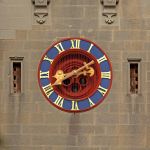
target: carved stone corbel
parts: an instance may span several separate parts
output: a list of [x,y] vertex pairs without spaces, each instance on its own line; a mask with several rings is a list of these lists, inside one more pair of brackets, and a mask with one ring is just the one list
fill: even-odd
[[102,2],[103,8],[103,12],[102,13],[104,17],[105,15],[105,22],[108,24],[112,24],[114,21],[114,16],[118,15],[117,14],[116,7],[119,2],[119,0],[100,0],[101,4]]
[[36,22],[40,24],[42,24],[46,22],[46,19],[48,15],[47,5],[48,6],[50,2],[50,0],[32,0],[32,2],[34,5],[34,15],[36,18]]

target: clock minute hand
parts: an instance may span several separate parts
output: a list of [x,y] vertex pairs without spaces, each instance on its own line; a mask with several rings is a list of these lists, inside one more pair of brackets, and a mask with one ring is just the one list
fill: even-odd
[[[86,68],[88,69],[90,65],[94,64],[94,61],[92,60],[91,62],[88,63],[84,62],[84,66],[81,67],[79,68],[77,70],[75,70],[76,73],[75,75],[79,72]],[[73,71],[74,71],[74,70]]]
[[84,66],[81,67],[76,70],[71,71],[70,73],[65,74],[65,76],[63,80],[64,80],[74,75],[76,75],[84,69],[89,67],[90,65],[94,64],[94,63],[93,59],[92,61],[86,64],[84,61]]
[[[57,78],[56,74],[54,77],[57,79],[54,83],[53,85],[52,83],[52,87],[54,85],[61,85],[62,81],[64,81],[64,80],[69,78],[73,76],[78,74],[78,73],[84,69],[89,67],[90,65],[94,64],[94,63],[93,59],[91,62],[87,63],[84,62],[84,66],[81,67],[76,70],[74,70],[68,73],[64,74],[63,73],[63,78],[61,77],[62,78]],[[57,72],[56,73],[57,75]]]

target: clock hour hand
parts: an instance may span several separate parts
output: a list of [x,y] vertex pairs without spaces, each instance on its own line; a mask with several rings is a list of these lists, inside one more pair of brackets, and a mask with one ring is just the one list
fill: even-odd
[[56,82],[55,80],[54,84],[52,84],[52,86],[55,85],[60,85],[63,83],[61,82],[73,76],[78,74],[80,72],[85,69],[89,69],[90,67],[89,66],[95,63],[94,62],[92,59],[92,61],[88,63],[84,62],[84,65],[76,70],[74,70],[68,73],[64,74],[65,73],[61,70],[57,70],[55,75],[52,77],[56,78]]

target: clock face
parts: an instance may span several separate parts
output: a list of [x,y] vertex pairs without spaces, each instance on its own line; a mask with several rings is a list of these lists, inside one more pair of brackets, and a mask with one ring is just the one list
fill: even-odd
[[108,93],[110,89],[112,81],[112,70],[110,62],[106,55],[97,45],[92,42],[85,39],[77,38],[67,38],[69,39],[64,39],[54,44],[49,48],[47,50],[43,56],[40,62],[38,70],[38,79],[41,90],[43,94],[49,102],[59,109],[69,112],[80,112],[89,110],[93,108],[102,102]]

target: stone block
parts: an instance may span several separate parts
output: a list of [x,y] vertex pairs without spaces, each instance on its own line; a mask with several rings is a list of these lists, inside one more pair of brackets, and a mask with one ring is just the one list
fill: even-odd
[[53,39],[55,35],[54,36],[54,32],[50,31],[35,30],[30,30],[32,31],[28,31],[27,34],[28,40],[32,41],[36,40],[40,41],[41,40],[45,40],[43,41]]
[[[122,76],[121,71],[116,71],[113,69],[114,70],[113,73],[113,80],[116,81],[120,81],[122,78],[121,74]],[[113,56],[116,57],[118,56]],[[114,68],[114,67],[113,66],[113,68]]]
[[64,38],[68,37],[69,33],[71,34],[69,35],[73,36],[71,33],[72,32],[68,32],[65,30],[56,30],[54,33],[54,38],[55,36],[54,40],[55,39],[57,38],[58,40]]
[[64,135],[39,135],[41,136],[37,135],[38,136],[34,135],[32,137],[32,144],[35,145],[47,145],[51,146],[55,145],[59,146],[57,145],[67,145],[65,144],[70,145],[76,145],[76,137],[71,135],[66,135],[68,136]]
[[[26,6],[30,3],[25,0],[19,1],[21,0],[15,0],[16,5],[21,6],[19,5],[24,6],[25,5]],[[1,3],[5,6],[14,6],[14,1],[4,1]]]
[[77,146],[78,144],[81,148],[81,146],[86,146],[84,145],[89,146],[90,144],[90,136],[86,135],[81,135],[77,136]]
[[36,91],[35,89],[38,87],[38,81],[33,81],[31,78],[30,83],[29,89]]
[[91,19],[92,18],[98,18],[99,16],[99,10],[100,8],[96,6],[97,7],[93,6],[88,6],[90,7],[84,7],[84,17]]
[[119,123],[119,115],[118,114],[114,114],[104,113],[106,114],[102,113],[104,114],[97,114],[96,116],[96,120],[95,120],[97,125],[106,124],[114,124],[112,125],[117,124]]
[[108,113],[109,111],[109,104],[107,103],[111,103],[109,100],[108,96],[105,101],[106,102],[101,103],[101,105],[97,106],[94,110],[95,113],[99,112],[102,113]]
[[19,146],[14,146],[10,145],[12,146],[4,146],[4,149],[1,150],[45,150],[44,147],[45,146],[29,146],[23,145],[21,146],[17,145]]
[[150,104],[147,104],[147,111],[149,115],[150,113]]
[[[128,0],[124,1],[121,1],[120,6],[122,7],[122,11],[120,13],[121,18],[141,18],[142,14],[141,12],[142,10],[141,3],[139,1],[133,0],[132,2]],[[134,12],[133,10],[134,7]]]
[[102,125],[95,125],[94,127],[93,125],[94,131],[94,135],[105,135],[106,133],[106,127]]
[[31,145],[31,136],[25,135],[17,135],[13,134],[15,135],[4,135],[3,137],[3,141],[5,145],[10,146],[10,145],[12,146],[15,145],[13,146],[19,145],[17,146],[22,145]]
[[106,132],[105,135],[110,136],[115,136],[119,135],[119,126],[117,125],[107,125],[105,131]]
[[128,124],[129,124],[129,114],[127,113],[125,114],[120,114],[119,117],[119,123],[120,125],[124,125],[125,123],[125,125]]
[[98,31],[98,39],[101,41],[108,41],[106,42],[111,41],[112,41],[112,32],[110,31]]
[[148,40],[148,33],[145,31],[118,31],[114,32],[113,40],[114,38],[115,42],[117,40],[121,41],[126,40]]
[[26,102],[25,104],[23,101],[20,105],[20,111],[24,113],[28,112],[33,113],[37,112],[37,104],[32,102]]
[[144,125],[121,125],[121,127],[120,125],[118,129],[119,135],[132,135],[137,137],[141,136],[145,136],[146,134],[146,126]]
[[16,114],[11,112],[11,113],[6,112],[8,113],[1,113],[1,120],[0,118],[1,124],[9,124],[14,125],[17,121],[18,123],[18,117],[19,116],[15,115]]
[[87,145],[83,146],[70,146],[66,145],[68,146],[52,146],[52,148],[48,146],[45,146],[47,147],[43,150],[50,150],[48,149],[57,150],[99,150],[99,147],[97,146],[85,146]]
[[66,28],[66,32],[71,29],[80,29],[81,27],[81,25],[82,19],[78,19],[68,18],[70,19],[63,18],[65,19],[59,18],[60,19],[53,18],[52,21],[52,28],[53,28],[57,29],[62,30],[60,29],[65,30]]
[[[150,17],[149,6],[149,1],[146,0],[144,3],[146,4],[143,4],[142,11],[141,16],[142,14],[142,17],[146,19],[149,18]],[[148,19],[148,20],[149,20],[150,19]],[[149,28],[149,27],[148,26],[148,28]]]
[[4,39],[2,40],[6,39],[4,40],[9,39],[15,39],[16,38],[16,34],[15,30],[0,30],[0,39]]
[[105,146],[101,146],[101,148],[99,149],[104,150],[110,150],[111,148],[112,147]]
[[[34,101],[39,102],[46,100],[45,99],[41,92],[39,88],[37,89],[40,91],[32,90],[34,91],[29,94],[32,98],[33,99],[28,100],[31,102],[36,102]],[[31,90],[32,89],[28,90],[31,91]],[[39,87],[38,84],[37,86]],[[31,96],[31,95],[32,95],[33,96]]]
[[135,102],[132,103],[132,102],[129,104],[121,104],[119,105],[119,109],[120,113],[137,113],[144,114],[146,110],[145,105],[143,104],[135,104]]
[[120,113],[120,105],[117,103],[111,103],[113,104],[109,104],[109,111],[112,113]]
[[3,133],[6,134],[20,134],[21,132],[21,126],[19,125],[3,125],[2,128]]
[[146,112],[146,105],[144,104],[135,104],[134,109],[135,114],[136,113],[145,114]]
[[68,36],[71,37],[71,36],[74,37],[86,37],[86,31],[84,34],[84,31],[76,29],[70,29],[70,31],[65,33],[67,37]]
[[22,50],[23,48],[24,42],[23,41],[9,40],[1,40],[0,43],[0,50],[6,51],[19,50],[17,49]]
[[125,50],[128,51],[126,50],[135,51],[144,51],[144,41],[125,41],[124,44],[124,50]]
[[136,146],[122,146],[122,145],[119,147],[112,147],[111,150],[148,150],[148,149],[144,147],[146,146],[139,147],[135,145]]
[[[76,19],[70,18],[61,18],[57,19],[53,19],[52,22],[52,28],[58,29],[61,30],[65,30],[66,28],[66,33],[71,30],[77,29],[77,30],[81,29],[79,30],[84,30],[88,31],[86,30],[98,29],[98,20],[93,18],[89,20],[87,20],[83,18],[74,18]],[[84,36],[83,34],[82,38]]]
[[62,5],[67,6],[65,5],[70,6],[70,5],[75,6],[73,5],[77,6],[75,5],[79,6],[77,5],[83,6],[87,6],[96,5],[96,7],[98,3],[99,5],[99,1],[97,0],[92,0],[94,1],[88,0],[78,0],[74,1],[70,0],[66,0],[65,2],[61,0],[58,0],[57,3],[53,2],[53,5]]
[[16,30],[16,40],[27,40],[27,31],[23,30]]
[[150,42],[144,42],[144,49],[148,51],[149,51],[150,43]]
[[29,117],[30,124],[34,124],[32,125],[37,124],[44,124],[44,114],[38,113],[32,113]]
[[85,30],[98,29],[99,27],[99,23],[98,19],[97,19],[92,18],[88,20],[86,19],[82,19],[81,22],[81,27],[80,28]]
[[115,41],[113,40],[112,42],[108,41],[103,41],[99,40],[95,42],[100,45],[100,46],[106,53],[109,52],[115,51],[118,52],[122,52],[120,51],[124,50],[124,41]]
[[69,6],[62,7],[64,6],[59,7],[61,6],[57,6],[55,7],[51,7],[51,15],[55,18],[75,18],[73,19],[78,18],[82,18],[83,16],[83,8],[81,7],[75,6],[71,6],[67,7]]
[[130,29],[135,30],[149,30],[150,29],[149,25],[150,27],[150,19],[148,18],[140,18],[136,19],[138,18],[134,18],[130,19],[132,18],[126,19],[122,18],[120,22],[121,24],[121,29],[126,30],[132,30]]
[[59,133],[59,127],[55,125],[56,126],[50,125],[32,125],[32,122],[31,125],[28,125],[22,126],[22,132],[25,136],[25,134],[40,135],[57,134]]
[[40,51],[47,48],[47,46],[48,48],[51,43],[50,41],[25,41],[24,43],[24,47],[22,48],[30,50],[28,49],[36,50],[34,51],[40,50]]
[[147,79],[149,82],[150,78],[150,72],[147,72]]
[[66,134],[77,135],[79,136],[80,134],[80,136],[85,135],[86,136],[87,135],[88,136],[90,134],[94,134],[95,128],[94,129],[92,125],[81,125],[83,124],[75,125],[71,124],[71,125],[66,126],[62,125],[64,126],[60,126],[60,130],[62,134]]
[[55,108],[56,109],[58,113],[55,113],[45,114],[44,117],[45,118],[44,123],[49,124],[63,124],[61,125],[67,124],[71,125],[72,124],[81,124],[92,125],[94,121],[93,114],[88,113],[80,114],[75,114],[75,115],[73,114],[69,115],[71,114],[66,114],[65,112],[65,114],[59,111]]
[[122,57],[124,62],[127,62],[127,59],[137,59],[135,58],[140,59],[141,59],[143,63],[144,62],[147,60],[147,54],[145,52],[137,51],[133,52],[135,51],[131,52],[123,52],[123,57]]
[[133,18],[135,19],[131,18],[133,19],[127,18],[129,19],[123,18],[122,18],[121,17],[120,22],[121,26],[120,24],[122,30],[129,30],[134,29],[132,30],[138,29],[136,30],[142,29],[142,21],[140,20],[143,20],[138,18],[138,19]]
[[24,5],[20,6],[22,5],[18,5],[10,6],[6,5],[2,7],[1,6],[0,16],[3,17],[5,16],[6,18],[9,17],[16,18],[14,17],[19,18],[24,17],[25,18],[29,12],[25,12],[28,10],[29,10],[30,7]]
[[136,124],[137,125],[142,125],[147,124],[147,116],[143,114],[129,114],[129,123],[132,125]]
[[[13,18],[9,17],[2,17],[1,20],[0,29],[2,29],[7,30],[5,29],[14,30],[20,30],[31,29],[31,18],[29,17],[30,18],[26,17],[12,17]],[[24,15],[26,16],[26,14]],[[16,23],[17,21],[17,25]]]
[[131,146],[135,146],[136,144],[136,147],[144,147],[145,143],[146,143],[145,138],[146,137],[139,135],[141,136],[132,135],[134,136],[119,136],[119,144],[122,146],[128,146],[126,145]]
[[109,52],[107,53],[109,58],[110,58],[111,63],[112,62],[116,62],[121,61],[122,57],[121,58],[122,54],[121,52],[113,51],[114,52]]
[[[111,62],[112,64],[113,70],[116,71],[116,72],[121,70],[121,64],[116,62]],[[116,74],[116,76],[117,76],[117,75]]]
[[44,98],[43,96],[43,99],[37,103],[37,111],[43,113],[41,112],[46,113],[54,112],[53,111],[55,108],[52,107],[50,103],[47,102]]
[[117,136],[92,136],[91,139],[92,146],[93,145],[108,146],[118,145],[119,143],[119,137]]
[[117,81],[113,81],[112,83],[111,92],[115,92],[117,89],[118,92],[121,91],[122,85],[117,83],[119,82]]

